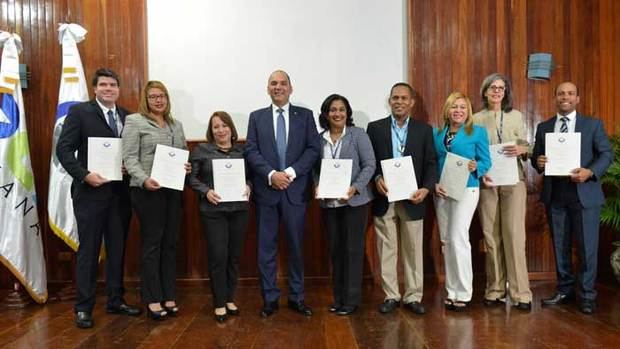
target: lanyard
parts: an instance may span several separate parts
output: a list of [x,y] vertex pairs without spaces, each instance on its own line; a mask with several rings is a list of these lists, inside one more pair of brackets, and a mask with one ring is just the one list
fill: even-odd
[[497,125],[497,121],[496,124],[496,130],[499,143],[502,143],[503,128],[504,114],[502,109],[500,119],[500,125],[498,130]]
[[336,143],[336,145],[335,150],[331,143],[329,143],[330,151],[332,158],[332,159],[336,159],[336,154],[337,156],[340,147],[342,143],[341,140],[342,136]]
[[405,128],[404,134],[403,137],[401,137],[398,129],[397,129],[395,121],[392,121],[392,129],[394,132],[398,141],[399,145],[398,150],[401,155],[404,155],[405,145],[405,143],[407,135],[408,128]]

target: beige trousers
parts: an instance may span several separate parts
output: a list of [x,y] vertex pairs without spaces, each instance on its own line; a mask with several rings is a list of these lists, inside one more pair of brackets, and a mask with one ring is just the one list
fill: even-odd
[[381,217],[375,216],[374,221],[376,236],[377,251],[380,259],[380,267],[382,286],[386,299],[401,300],[398,280],[397,265],[399,241],[399,231],[400,233],[400,250],[403,267],[405,288],[405,292],[402,298],[404,303],[421,302],[423,291],[423,220],[410,220],[402,202],[391,203],[386,213]]
[[486,272],[487,278],[485,298],[491,300],[506,297],[506,282],[508,282],[508,294],[513,302],[531,302],[532,294],[529,285],[526,254],[526,235],[525,231],[526,199],[527,194],[526,185],[522,180],[515,185],[481,189],[479,212],[486,248]]

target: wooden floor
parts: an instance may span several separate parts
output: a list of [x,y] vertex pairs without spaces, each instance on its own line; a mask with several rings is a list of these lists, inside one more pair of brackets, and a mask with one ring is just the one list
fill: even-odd
[[[242,312],[240,317],[231,318],[224,324],[217,324],[213,318],[210,292],[202,287],[184,287],[179,289],[180,317],[157,323],[143,316],[136,318],[106,314],[104,310],[105,297],[100,296],[94,313],[95,328],[87,330],[77,329],[74,325],[74,316],[71,302],[57,302],[42,306],[32,305],[23,310],[2,310],[0,320],[0,347],[13,348],[181,348],[186,349],[209,348],[416,348],[620,348],[620,286],[599,286],[599,311],[593,316],[582,315],[574,304],[541,309],[540,299],[552,294],[554,289],[552,282],[536,282],[532,285],[535,298],[533,312],[525,313],[506,307],[488,309],[482,306],[480,291],[483,287],[477,287],[474,302],[467,313],[446,312],[442,307],[443,285],[427,280],[425,287],[424,303],[427,308],[427,315],[415,315],[401,308],[392,314],[382,315],[376,310],[383,297],[380,287],[369,285],[364,289],[364,305],[351,317],[340,317],[329,313],[326,308],[331,300],[329,285],[307,287],[307,303],[314,308],[314,317],[306,318],[289,310],[282,298],[280,312],[268,319],[258,317],[261,302],[258,288],[246,286],[240,288],[237,302]],[[126,297],[129,302],[138,304],[138,290],[132,289]]]

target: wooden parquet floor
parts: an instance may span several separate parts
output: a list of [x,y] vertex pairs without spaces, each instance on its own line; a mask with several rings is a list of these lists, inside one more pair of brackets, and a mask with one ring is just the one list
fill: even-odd
[[[262,303],[258,287],[241,286],[236,300],[242,314],[219,325],[214,319],[209,288],[183,286],[178,290],[180,311],[179,317],[156,322],[141,316],[135,318],[104,313],[105,296],[99,296],[94,313],[95,327],[86,331],[74,327],[74,316],[71,302],[52,302],[44,306],[33,305],[21,310],[2,309],[0,319],[0,347],[7,348],[176,348],[187,349],[210,348],[336,348],[592,348],[620,348],[620,287],[599,285],[599,311],[591,316],[581,314],[576,304],[542,308],[539,300],[554,293],[554,282],[533,282],[534,304],[531,314],[508,307],[485,308],[481,302],[481,285],[477,287],[474,300],[466,313],[456,313],[443,310],[443,284],[427,280],[425,287],[424,303],[427,309],[426,315],[416,315],[403,308],[384,316],[376,310],[383,298],[381,287],[372,285],[365,286],[363,306],[351,316],[342,317],[329,313],[326,307],[332,302],[330,285],[307,286],[307,303],[314,309],[314,316],[306,318],[287,308],[285,298],[281,299],[279,312],[267,319],[260,318],[258,312]],[[138,289],[130,289],[126,297],[129,303],[138,304]]]

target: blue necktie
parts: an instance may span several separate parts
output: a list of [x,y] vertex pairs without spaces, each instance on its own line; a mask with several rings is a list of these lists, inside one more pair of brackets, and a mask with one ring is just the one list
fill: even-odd
[[284,109],[278,109],[277,128],[276,141],[277,149],[278,153],[280,170],[284,170],[286,167],[286,145],[287,147],[286,138],[286,130],[284,117],[283,113]]
[[560,128],[560,132],[563,133],[567,133],[568,131],[568,127],[567,123],[569,119],[567,117],[563,117],[560,119],[562,123]]
[[107,114],[108,118],[108,123],[115,137],[118,137],[118,131],[115,119],[114,118],[114,113],[112,110],[108,110]]

